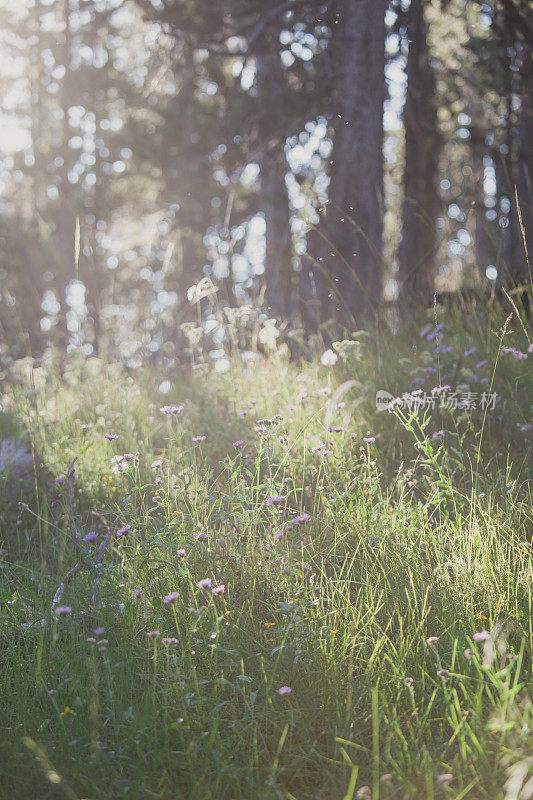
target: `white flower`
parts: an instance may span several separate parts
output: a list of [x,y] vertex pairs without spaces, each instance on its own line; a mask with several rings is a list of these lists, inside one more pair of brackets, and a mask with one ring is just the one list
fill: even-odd
[[338,360],[338,357],[334,351],[329,349],[322,354],[321,359],[321,363],[325,366],[331,366],[335,365]]

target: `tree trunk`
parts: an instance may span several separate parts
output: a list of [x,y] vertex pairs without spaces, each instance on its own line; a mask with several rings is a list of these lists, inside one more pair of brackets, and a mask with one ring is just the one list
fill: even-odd
[[[511,214],[513,218],[511,229],[511,277],[514,282],[526,284],[532,290],[524,243],[524,237],[531,266],[533,257],[533,97],[532,46],[528,43],[524,43],[523,86],[521,94],[521,107],[518,125],[513,194],[511,201]],[[521,227],[516,206],[516,196],[517,194],[522,222]]]
[[408,16],[407,32],[409,41],[409,50],[407,66],[407,88],[404,111],[405,145],[404,196],[402,214],[402,237],[398,252],[399,264],[400,294],[415,300],[430,298],[433,291],[435,260],[437,246],[436,221],[440,206],[438,191],[438,166],[441,143],[438,127],[435,77],[430,62],[423,0],[411,0]]
[[304,319],[314,325],[331,310],[342,323],[353,326],[361,316],[370,313],[379,303],[381,292],[381,262],[383,218],[383,108],[385,97],[385,0],[337,0],[330,44],[333,88],[331,124],[333,147],[327,212],[316,231],[309,238],[307,263],[303,267],[306,286],[304,294]]
[[272,313],[284,317],[290,316],[292,310],[291,295],[291,285],[293,272],[292,259],[292,241],[290,225],[289,200],[285,179],[287,170],[285,152],[285,138],[278,133],[284,130],[284,77],[277,38],[267,33],[262,47],[256,58],[256,77],[255,86],[260,107],[260,135],[262,142],[262,155],[260,161],[261,199],[266,226],[265,280],[266,284],[265,301]]

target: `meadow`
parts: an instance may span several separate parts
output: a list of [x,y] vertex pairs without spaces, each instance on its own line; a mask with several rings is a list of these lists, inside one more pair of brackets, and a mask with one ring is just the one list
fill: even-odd
[[[32,445],[36,466],[31,488],[18,499],[4,486],[0,519],[0,725],[0,796],[7,798],[285,800],[421,800],[526,800],[533,797],[532,608],[531,333],[522,313],[489,307],[431,311],[402,325],[384,319],[372,329],[332,343],[307,343],[306,358],[288,358],[294,343],[279,335],[246,363],[236,346],[225,373],[203,366],[165,373],[157,368],[129,371],[116,364],[70,355],[60,369],[53,359],[8,364],[3,373],[0,438],[20,436]],[[376,392],[390,393],[378,411]]]

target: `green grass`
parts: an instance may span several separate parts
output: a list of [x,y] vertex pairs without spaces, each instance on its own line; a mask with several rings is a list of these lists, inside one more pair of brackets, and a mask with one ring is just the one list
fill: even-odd
[[[235,362],[227,374],[172,374],[170,394],[158,393],[161,374],[130,378],[114,365],[72,360],[62,379],[47,365],[6,385],[0,417],[0,438],[18,430],[32,442],[44,468],[38,471],[35,490],[20,507],[5,501],[1,512],[0,711],[0,796],[8,798],[175,798],[345,800],[358,797],[493,800],[529,797],[533,780],[531,480],[531,360],[499,352],[502,344],[528,352],[527,334],[516,319],[508,323],[488,314],[444,316],[439,345],[454,349],[436,354],[416,327],[395,332],[388,325],[336,347],[342,358],[327,368],[316,358],[302,364],[289,363],[284,347],[245,370]],[[424,392],[440,381],[500,395],[495,408],[376,413],[376,389],[400,394],[425,375]],[[60,602],[73,612],[60,618],[50,612],[57,587],[80,558],[71,523],[82,533],[114,534],[99,566],[84,543],[83,564],[65,589]],[[50,478],[62,478],[75,457],[77,474],[70,514],[67,484],[50,485]],[[140,453],[125,473],[111,472],[113,455]],[[223,595],[196,586],[203,577],[225,584]],[[169,403],[184,404],[181,414],[165,415],[158,408]],[[473,642],[474,632],[490,631],[486,642]],[[265,501],[276,494],[287,498],[278,507]],[[285,524],[304,513],[311,518],[297,525]],[[115,530],[128,523],[130,531],[118,539]],[[175,603],[162,602],[169,592],[177,592]],[[102,438],[116,432],[118,442]]]

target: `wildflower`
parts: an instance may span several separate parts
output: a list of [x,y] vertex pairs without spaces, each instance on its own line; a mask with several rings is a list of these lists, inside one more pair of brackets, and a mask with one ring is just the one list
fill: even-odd
[[104,633],[104,629],[105,630],[103,626],[100,626],[93,630],[94,635],[96,636],[100,636]]
[[168,604],[170,604],[174,602],[179,598],[179,594],[177,591],[173,591],[163,597],[163,603]]
[[279,437],[279,442],[282,444],[286,443],[288,440],[288,436],[285,434],[284,434]]
[[240,418],[244,418],[249,412],[249,410],[247,409],[242,409],[238,411],[237,414]]
[[106,434],[105,433],[104,438],[110,441],[118,440],[118,438],[119,438],[117,434]]
[[282,505],[285,501],[287,497],[280,495],[272,495],[267,498],[266,502],[266,506],[271,507]]
[[439,775],[436,780],[437,785],[444,785],[451,782],[452,781],[454,776],[450,773],[445,773],[440,775]]
[[325,366],[332,366],[336,364],[338,360],[338,356],[336,354],[333,350],[329,349],[324,352],[321,357],[321,363]]
[[475,365],[476,370],[477,369],[479,369],[487,365],[488,363],[488,361],[487,360],[483,360],[479,362]]
[[55,615],[58,616],[65,616],[70,615],[72,611],[72,607],[68,606],[57,606],[54,610]]
[[207,539],[207,534],[203,532],[201,532],[199,533],[194,535],[194,539],[197,541],[203,541]]
[[284,528],[282,527],[276,530],[273,535],[275,541],[279,541],[282,537],[284,532]]
[[118,529],[116,533],[117,537],[121,537],[129,531],[130,531],[132,526],[128,524],[125,525]]
[[161,459],[156,459],[151,463],[151,467],[152,471],[154,471],[163,465],[163,460]]
[[88,532],[83,538],[82,541],[88,543],[93,541],[98,538],[98,533],[94,531],[90,531],[92,532]]
[[353,441],[357,439],[357,434],[352,432],[350,435],[350,439]]
[[133,595],[138,598],[141,594],[141,590],[138,588],[137,588],[133,590]]
[[320,389],[319,389],[317,393],[320,396],[329,396],[331,392],[331,389],[328,387],[324,387]]
[[176,551],[176,555],[180,558],[182,558],[186,556],[186,550],[184,549],[179,549]]
[[341,401],[337,403],[336,408],[339,409],[343,409],[346,407],[346,403],[343,401]]
[[360,787],[357,792],[355,796],[357,800],[366,800],[371,797],[371,790],[369,786],[367,785],[363,785],[365,786]]
[[466,648],[463,652],[464,655],[469,661],[472,656],[472,651],[470,648]]
[[447,669],[440,669],[437,671],[437,675],[441,677],[446,677],[450,675],[450,671]]
[[297,410],[297,406],[293,404],[288,404],[286,407],[287,411],[292,412],[298,411]]
[[474,642],[479,643],[486,641],[490,638],[490,634],[487,630],[483,629],[482,631],[474,633],[472,638]]
[[533,430],[533,425],[528,423],[529,424],[524,424],[520,426],[519,430],[522,432],[530,431]]
[[242,440],[238,440],[232,443],[232,447],[235,449],[240,449],[244,445],[244,441]]
[[210,578],[206,578],[199,580],[196,584],[199,589],[210,588],[212,585],[212,579]]
[[60,717],[64,717],[68,715],[76,715],[76,712],[73,710],[68,706],[66,706],[64,710],[60,713]]
[[55,485],[61,485],[65,483],[65,478],[60,478],[53,481],[54,486]]
[[374,443],[376,441],[375,437],[363,437],[363,439],[362,441],[366,444]]
[[106,639],[102,639],[96,642],[97,646],[102,647],[102,646],[106,646],[108,644],[108,640]]
[[445,434],[444,430],[440,429],[442,430],[437,431],[432,434],[432,437],[433,439],[442,438],[446,435]]
[[347,429],[346,428],[335,425],[331,425],[326,429],[330,432],[337,433],[343,432]]
[[97,648],[100,653],[105,653],[107,651],[107,647],[104,645]]
[[47,694],[50,696],[55,696],[57,694],[57,690],[53,689],[49,690],[48,689]]
[[500,351],[503,354],[509,354],[513,356],[517,360],[524,360],[528,358],[527,354],[522,352],[516,348],[512,347],[502,347]]
[[434,636],[432,636],[426,639],[428,645],[432,646],[438,642],[440,637]]
[[166,637],[161,640],[163,644],[168,646],[175,645],[175,646],[179,645],[179,641],[177,638],[171,637]]
[[96,643],[96,639],[93,637],[87,637],[86,640],[87,643],[95,644]]
[[224,583],[219,585],[212,588],[212,594],[216,596],[220,595],[225,593],[225,587]]
[[409,676],[404,679],[404,685],[408,687],[413,685],[414,681],[414,679],[413,678]]
[[173,415],[178,414],[184,409],[183,405],[165,405],[160,408],[160,411],[165,414]]
[[281,696],[289,695],[292,691],[291,687],[287,686],[281,686],[278,690],[278,694]]
[[311,520],[311,515],[309,515],[309,514],[305,512],[293,518],[292,523],[294,525],[299,525],[303,523],[305,523]]
[[205,441],[207,437],[204,435],[198,435],[193,437],[192,438],[192,442],[200,442]]
[[156,630],[152,630],[154,631],[147,632],[147,634],[146,635],[148,639],[153,640],[157,639],[160,635],[160,631]]
[[466,358],[473,354],[475,352],[475,348],[471,348],[463,353],[463,358]]

